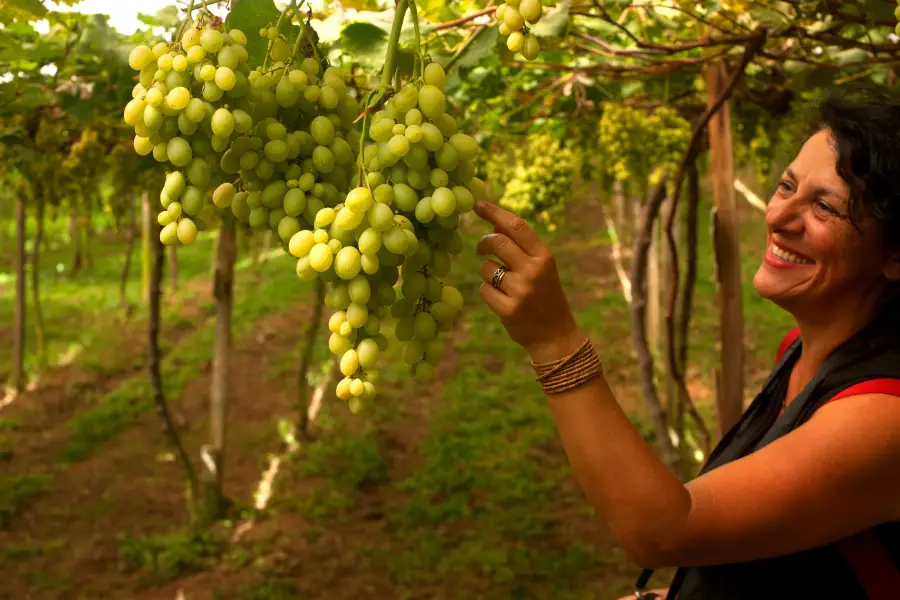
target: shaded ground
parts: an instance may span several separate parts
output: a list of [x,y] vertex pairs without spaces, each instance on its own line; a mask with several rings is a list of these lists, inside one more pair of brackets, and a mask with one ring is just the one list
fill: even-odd
[[[0,565],[7,576],[0,598],[173,600],[180,591],[187,600],[388,599],[613,599],[628,592],[638,571],[594,518],[574,482],[551,419],[523,352],[509,340],[494,317],[477,299],[478,263],[472,248],[486,228],[472,222],[466,248],[450,275],[468,299],[465,317],[447,342],[447,352],[435,382],[425,387],[410,382],[395,348],[384,358],[379,400],[367,413],[355,417],[340,403],[326,403],[314,426],[320,441],[304,445],[281,464],[270,504],[235,542],[236,521],[201,539],[183,534],[184,513],[180,473],[166,452],[158,422],[148,407],[139,374],[112,390],[102,389],[104,399],[76,407],[67,421],[49,428],[66,430],[41,452],[17,451],[8,463],[15,476],[44,475],[0,531]],[[308,289],[297,282],[289,259],[274,259],[254,276],[239,277],[232,362],[226,488],[239,507],[247,507],[270,454],[282,451],[277,432],[280,418],[294,421],[298,346],[309,315]],[[640,421],[642,409],[633,365],[628,311],[608,256],[605,228],[589,198],[573,202],[569,227],[551,243],[580,322],[596,342],[623,407]],[[165,366],[167,392],[193,459],[206,439],[211,334],[201,325],[174,342]],[[695,354],[699,375],[714,359],[715,322],[709,285],[698,286]],[[782,328],[781,316],[748,299],[748,339],[763,339]],[[42,427],[24,412],[19,425],[0,428],[0,440],[15,446]],[[762,372],[769,355],[767,339],[758,353],[751,345],[748,373]],[[692,380],[695,389],[709,388],[707,377]],[[760,254],[747,251],[749,270]],[[318,357],[325,359],[324,331]]]

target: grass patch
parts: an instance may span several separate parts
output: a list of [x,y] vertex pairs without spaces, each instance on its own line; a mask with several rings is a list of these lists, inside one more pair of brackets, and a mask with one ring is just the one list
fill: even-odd
[[182,575],[200,570],[214,563],[220,552],[220,546],[208,532],[188,530],[142,538],[122,538],[119,543],[119,559],[120,569],[126,572],[139,571],[158,581],[169,581]]
[[[153,404],[149,375],[142,373],[104,397],[91,409],[78,413],[68,423],[73,436],[60,455],[61,462],[76,462],[90,457],[99,445],[128,428],[140,416],[152,410]],[[235,285],[236,297],[233,309],[232,336],[237,337],[251,333],[257,320],[286,309],[303,299],[309,288],[307,284],[300,282],[286,260],[275,259],[259,267],[260,281],[254,285]],[[161,361],[163,392],[170,402],[177,399],[183,389],[212,358],[214,330],[211,326],[205,326],[190,334]]]
[[43,475],[23,475],[19,476],[7,476],[0,478],[0,527],[8,527],[16,513],[30,500],[46,492],[49,485],[50,477]]
[[296,475],[302,480],[311,483],[301,491],[295,493],[291,509],[311,520],[323,520],[333,518],[344,519],[348,511],[353,508],[357,491],[365,487],[378,485],[386,481],[386,464],[375,431],[371,428],[359,434],[332,430],[328,439],[320,443],[307,445],[303,452],[293,457]]
[[261,583],[245,586],[234,592],[225,592],[219,589],[213,589],[213,600],[300,600],[298,587],[292,580],[281,577],[269,577]]
[[[113,322],[111,317],[121,314],[119,307],[119,282],[125,258],[126,240],[105,234],[96,236],[92,242],[93,266],[74,275],[67,272],[72,256],[72,248],[57,246],[41,254],[40,269],[41,303],[45,327],[45,352],[49,365],[55,364],[74,347],[101,351],[121,334],[121,327]],[[211,257],[212,237],[204,236],[195,244],[178,248],[179,282],[187,282],[196,277],[208,274]],[[132,319],[143,319],[146,315],[146,307],[141,301],[141,285],[140,240],[136,240],[126,291],[127,302],[138,305],[138,313]],[[14,297],[11,280],[7,287],[0,283],[0,323],[13,323]],[[26,370],[30,372],[37,368],[33,336],[29,333],[26,342]],[[12,364],[11,345],[0,345],[0,365]],[[32,331],[35,312],[29,294],[26,329]],[[111,354],[106,362],[119,358]]]

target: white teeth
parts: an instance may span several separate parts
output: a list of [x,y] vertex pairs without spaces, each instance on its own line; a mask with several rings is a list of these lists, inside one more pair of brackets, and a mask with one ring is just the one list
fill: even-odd
[[799,264],[812,264],[813,261],[800,257],[773,244],[772,247],[772,254],[777,257],[788,262]]

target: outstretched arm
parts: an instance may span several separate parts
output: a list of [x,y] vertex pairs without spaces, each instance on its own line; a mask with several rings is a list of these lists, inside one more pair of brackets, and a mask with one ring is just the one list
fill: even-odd
[[[887,521],[900,518],[900,423],[900,398],[868,394],[825,406],[804,426],[751,455],[718,468],[684,485],[664,466],[628,420],[602,375],[568,392],[547,396],[568,457],[584,492],[629,555],[643,567],[686,566],[742,561],[790,553],[832,542]],[[523,346],[535,362],[547,362],[573,353],[586,338],[576,324],[561,287],[552,254],[523,220],[493,204],[478,202],[475,212],[494,225],[495,233],[484,237],[477,246],[480,254],[497,256],[509,270],[498,291],[488,283],[500,263],[488,259],[482,268],[481,296],[500,318],[512,338]]]

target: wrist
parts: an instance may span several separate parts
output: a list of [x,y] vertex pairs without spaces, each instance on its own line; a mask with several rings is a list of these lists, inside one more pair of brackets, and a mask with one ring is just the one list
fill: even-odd
[[542,363],[549,362],[563,358],[572,354],[578,350],[588,336],[574,325],[564,333],[546,341],[529,345],[526,349],[533,363]]

